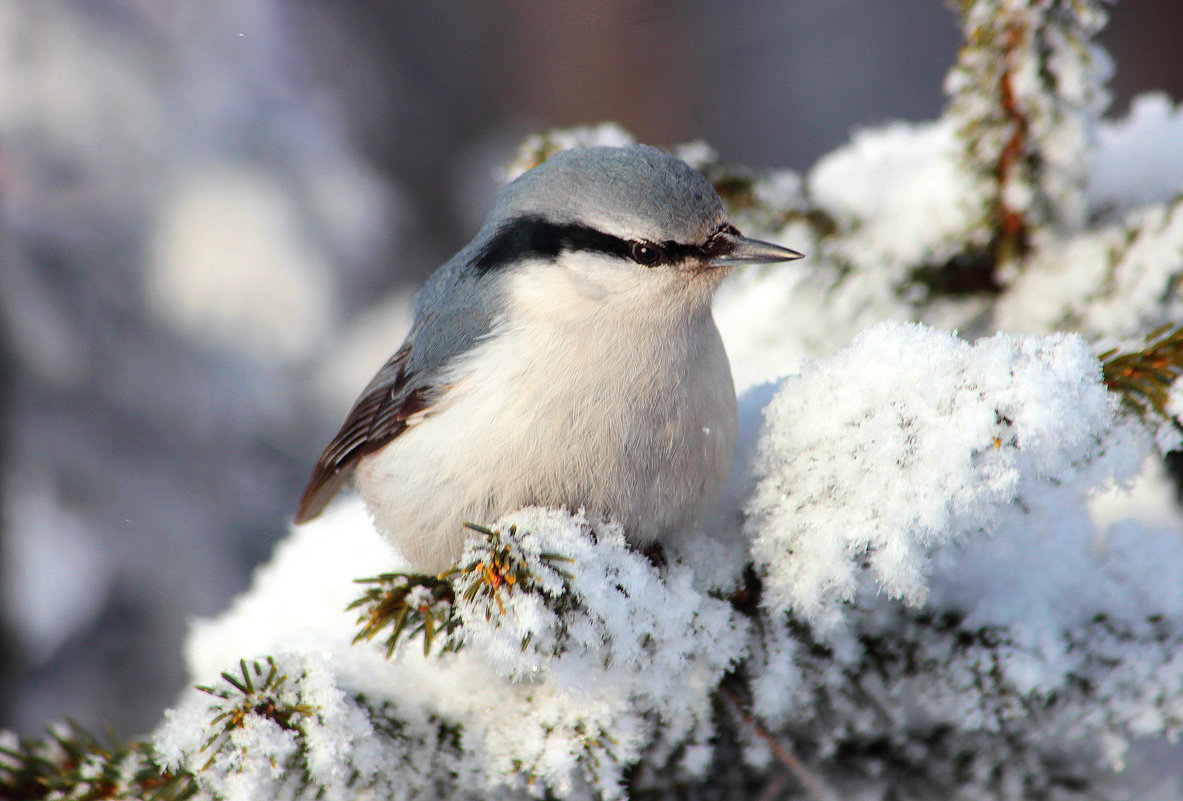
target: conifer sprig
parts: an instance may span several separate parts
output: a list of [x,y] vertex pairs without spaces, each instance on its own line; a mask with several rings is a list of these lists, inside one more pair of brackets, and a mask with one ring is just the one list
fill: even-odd
[[243,728],[249,717],[265,718],[285,730],[299,732],[301,720],[316,714],[316,708],[306,704],[292,703],[283,697],[287,680],[272,657],[267,657],[265,665],[255,661],[250,664],[240,659],[240,676],[227,671],[221,674],[222,678],[230,687],[198,685],[197,689],[223,701],[232,702],[227,706],[218,705],[218,712],[208,725],[213,732],[200,749],[211,753],[202,770],[208,769],[229,742],[235,730]]
[[443,633],[447,638],[446,650],[456,649],[457,645],[450,637],[460,623],[453,613],[454,589],[445,574],[439,577],[408,573],[386,573],[375,577],[356,579],[357,583],[370,585],[363,595],[349,605],[348,610],[362,609],[357,622],[363,626],[354,638],[354,643],[373,640],[375,636],[387,629],[391,630],[385,641],[387,659],[392,655],[401,637],[405,634],[409,637],[422,632],[425,655],[429,653],[437,635]]
[[[512,526],[505,532],[484,526],[466,523],[467,527],[487,537],[487,547],[478,549],[478,555],[455,565],[437,576],[409,573],[390,573],[368,578],[356,579],[357,583],[369,585],[364,594],[349,605],[348,610],[361,609],[357,622],[361,627],[354,639],[354,643],[372,640],[381,633],[388,632],[385,641],[387,659],[392,656],[400,640],[422,633],[425,656],[442,635],[442,652],[460,650],[464,638],[459,634],[462,621],[456,610],[456,599],[484,604],[486,621],[505,613],[504,597],[511,592],[539,592],[540,585],[528,561],[517,545],[517,528]],[[573,561],[558,554],[544,553],[537,558],[566,581],[573,576],[558,566]]]
[[947,114],[954,120],[963,151],[963,165],[979,179],[980,228],[985,262],[997,290],[1000,270],[1018,263],[1031,250],[1033,232],[1050,224],[1074,230],[1085,222],[1084,206],[1081,202],[1090,131],[1105,104],[1106,61],[1091,42],[1105,22],[1104,0],[1044,0],[1028,3],[1007,3],[984,0],[951,0],[949,4],[959,13],[964,37],[958,60],[945,82],[950,104]]
[[61,801],[99,801],[103,799],[137,798],[146,801],[183,801],[196,794],[197,786],[189,772],[164,770],[155,763],[150,744],[141,741],[123,742],[109,732],[104,739],[94,735],[72,720],[52,729],[45,739],[23,738],[12,743],[0,743],[0,797],[9,801],[41,801],[46,798]]
[[[486,620],[491,619],[495,602],[499,614],[506,613],[501,594],[517,591],[534,591],[538,589],[538,583],[525,556],[517,545],[517,528],[512,526],[505,532],[476,524],[466,523],[467,527],[486,536],[488,541],[487,548],[480,556],[453,568],[449,573],[458,596],[468,602],[483,600],[486,605],[485,610]],[[558,554],[544,553],[539,555],[540,561],[565,579],[571,579],[572,575],[559,567],[559,563],[572,563],[571,559]]]
[[1183,325],[1168,324],[1153,331],[1145,337],[1146,346],[1138,351],[1120,353],[1118,348],[1113,348],[1098,356],[1103,365],[1104,382],[1110,390],[1119,393],[1127,406],[1143,420],[1152,413],[1179,424],[1168,408],[1171,385],[1183,374]]

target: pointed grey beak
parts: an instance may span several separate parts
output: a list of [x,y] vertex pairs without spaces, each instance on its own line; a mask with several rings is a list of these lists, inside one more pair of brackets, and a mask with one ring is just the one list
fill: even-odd
[[716,233],[707,246],[712,252],[711,264],[757,263],[769,263],[789,261],[803,258],[804,254],[775,244],[745,237],[733,229]]

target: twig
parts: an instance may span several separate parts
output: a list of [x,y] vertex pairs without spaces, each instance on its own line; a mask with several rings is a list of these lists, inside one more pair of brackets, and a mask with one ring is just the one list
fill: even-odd
[[767,743],[774,756],[793,774],[814,799],[818,801],[838,801],[838,796],[824,783],[807,768],[786,744],[779,740],[764,728],[751,713],[745,710],[733,693],[723,687],[719,693],[733,708],[745,724],[751,727],[758,736]]
[[1023,31],[1012,23],[1001,38],[1004,68],[999,83],[1000,103],[1007,120],[1014,128],[1000,155],[994,171],[999,193],[996,214],[996,230],[993,243],[993,278],[997,280],[997,271],[1014,257],[1023,255],[1029,248],[1029,233],[1027,221],[1020,212],[1012,208],[1007,198],[1007,187],[1026,149],[1030,122],[1016,99],[1013,83],[1013,55],[1022,43]]
[[788,777],[788,773],[779,773],[766,783],[759,797],[758,801],[773,801],[780,796],[787,782]]

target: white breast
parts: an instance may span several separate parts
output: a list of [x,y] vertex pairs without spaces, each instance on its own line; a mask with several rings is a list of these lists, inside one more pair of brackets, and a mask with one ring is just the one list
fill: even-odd
[[687,315],[681,308],[638,315],[618,298],[606,304],[589,297],[586,285],[534,297],[538,282],[526,279],[513,296],[517,302],[491,336],[449,370],[447,394],[425,417],[384,448],[360,462],[357,483],[380,528],[390,535],[413,564],[423,570],[443,570],[456,559],[468,533],[462,522],[491,523],[502,514],[529,504],[586,509],[590,517],[607,516],[622,522],[631,541],[641,545],[685,529],[716,498],[730,466],[735,436],[735,397],[728,363],[707,304]]

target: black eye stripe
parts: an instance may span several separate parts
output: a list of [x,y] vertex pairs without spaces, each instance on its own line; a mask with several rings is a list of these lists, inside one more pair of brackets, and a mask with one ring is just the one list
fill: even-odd
[[503,226],[477,253],[473,265],[481,275],[526,258],[555,259],[561,252],[578,251],[598,252],[625,258],[629,258],[629,242],[583,225],[553,223],[542,218],[530,216],[518,218]]
[[665,261],[668,263],[675,263],[690,259],[702,259],[710,256],[705,247],[697,245],[689,245],[672,241],[666,241],[659,244],[665,255]]
[[[632,259],[632,242],[583,225],[571,223],[555,223],[536,216],[526,216],[512,220],[501,228],[477,253],[471,264],[482,275],[526,258],[554,259],[562,252],[585,251]],[[706,246],[691,245],[670,241],[657,243],[643,243],[659,249],[662,253],[661,263],[674,263],[692,258],[701,259],[715,255],[708,242]]]

